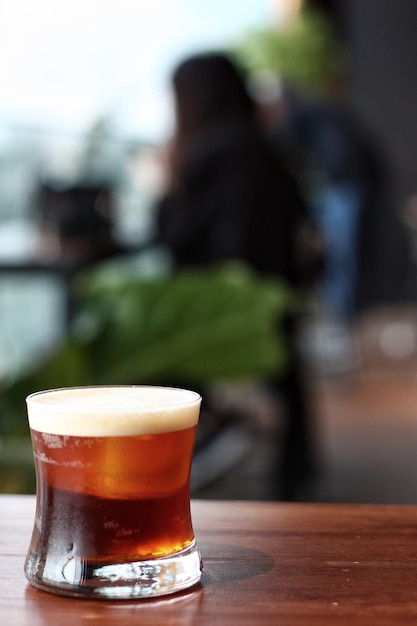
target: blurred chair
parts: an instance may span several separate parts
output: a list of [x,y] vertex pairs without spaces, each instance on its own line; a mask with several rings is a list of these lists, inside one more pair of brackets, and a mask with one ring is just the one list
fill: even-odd
[[121,250],[113,237],[114,199],[111,187],[99,186],[75,185],[62,188],[49,184],[43,184],[39,190],[38,197],[38,217],[44,254],[49,258],[69,263],[86,263],[101,260],[117,253]]

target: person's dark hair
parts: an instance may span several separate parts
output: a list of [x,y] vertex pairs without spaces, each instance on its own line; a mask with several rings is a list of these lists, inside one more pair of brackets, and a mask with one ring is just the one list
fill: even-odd
[[199,130],[215,123],[232,121],[253,121],[255,116],[255,109],[254,104],[246,88],[244,77],[236,63],[222,53],[204,53],[191,56],[178,65],[173,75],[173,87],[175,98],[178,134],[184,138],[188,137]]

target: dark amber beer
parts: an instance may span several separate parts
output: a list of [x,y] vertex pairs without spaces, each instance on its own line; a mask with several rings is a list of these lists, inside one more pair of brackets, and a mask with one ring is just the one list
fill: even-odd
[[25,572],[31,584],[58,593],[104,597],[146,597],[174,592],[198,583],[201,575],[200,556],[196,547],[191,519],[189,490],[191,463],[201,400],[199,395],[188,390],[141,386],[135,387],[98,387],[52,390],[31,395],[27,400],[37,479],[37,508],[32,538],[25,566]]

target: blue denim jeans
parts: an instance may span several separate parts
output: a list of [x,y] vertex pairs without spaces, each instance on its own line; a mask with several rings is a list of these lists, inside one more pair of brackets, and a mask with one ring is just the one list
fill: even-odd
[[319,285],[319,296],[325,312],[338,320],[349,322],[355,314],[357,275],[357,240],[362,194],[359,185],[349,182],[339,182],[331,184],[316,192],[312,200],[313,211],[322,234],[325,253],[325,263],[324,272]]

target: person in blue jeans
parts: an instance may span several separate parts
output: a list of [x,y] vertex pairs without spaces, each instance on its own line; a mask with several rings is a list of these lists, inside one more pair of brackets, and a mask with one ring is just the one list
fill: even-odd
[[[340,101],[308,96],[286,85],[281,96],[285,104],[272,132],[277,143],[286,154],[293,169],[303,182],[310,210],[321,233],[324,251],[324,266],[316,291],[320,314],[327,332],[321,348],[331,356],[329,367],[350,369],[357,361],[352,330],[359,306],[360,292],[364,285],[364,276],[370,273],[370,267],[364,268],[361,258],[363,252],[361,245],[365,224],[369,224],[369,214],[375,210],[381,182],[382,164],[376,156],[374,146],[353,120],[352,116]],[[372,249],[372,241],[368,238],[365,245]]]

